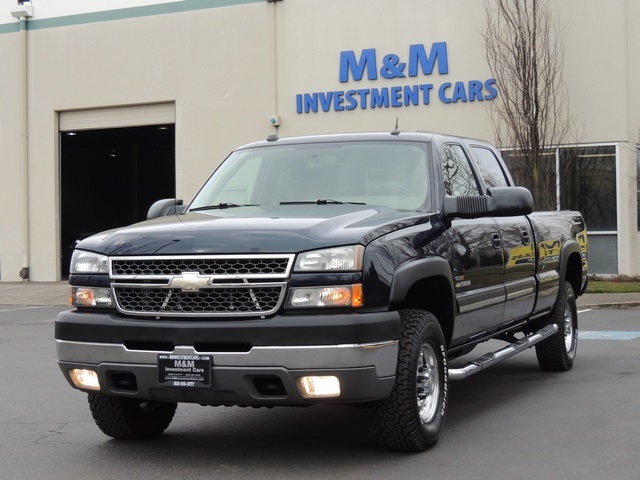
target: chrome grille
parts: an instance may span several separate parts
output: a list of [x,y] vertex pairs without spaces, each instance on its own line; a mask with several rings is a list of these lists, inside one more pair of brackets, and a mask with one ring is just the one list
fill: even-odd
[[287,275],[290,257],[270,257],[201,257],[197,258],[189,257],[159,258],[114,258],[111,262],[111,270],[112,276],[175,276],[187,271],[198,272],[203,275],[229,276],[227,275],[242,276],[267,275]]
[[118,310],[127,314],[154,316],[208,316],[264,316],[274,313],[282,304],[286,289],[286,280],[292,267],[294,255],[239,255],[233,256],[128,257],[110,257],[111,282]]
[[119,307],[125,312],[139,314],[168,314],[172,313],[197,314],[254,314],[261,315],[271,312],[277,308],[284,289],[284,284],[277,285],[242,287],[233,287],[225,286],[202,289],[197,292],[187,292],[176,289],[158,289],[123,287],[118,286],[115,290]]

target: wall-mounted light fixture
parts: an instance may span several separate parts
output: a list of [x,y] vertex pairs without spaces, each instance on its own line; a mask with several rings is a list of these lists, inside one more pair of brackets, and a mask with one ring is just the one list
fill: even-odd
[[17,5],[11,8],[11,15],[16,18],[29,18],[33,16],[33,7],[30,1],[22,0],[17,0]]

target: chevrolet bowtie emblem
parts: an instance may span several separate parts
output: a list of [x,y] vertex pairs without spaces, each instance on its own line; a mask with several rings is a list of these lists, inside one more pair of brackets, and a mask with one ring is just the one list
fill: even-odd
[[172,278],[169,283],[169,286],[173,288],[179,288],[185,291],[197,291],[210,285],[213,277],[205,275],[201,275],[197,272],[183,272],[180,276]]

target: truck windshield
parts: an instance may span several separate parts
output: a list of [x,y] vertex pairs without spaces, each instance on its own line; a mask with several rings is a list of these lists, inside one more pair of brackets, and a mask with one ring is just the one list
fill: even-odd
[[232,153],[214,173],[198,194],[190,206],[190,210],[204,210],[208,207],[217,208],[221,205],[248,206],[264,206],[308,204],[321,205],[360,204],[389,207],[400,210],[430,210],[429,165],[425,143],[395,142],[366,142],[328,143],[293,145],[278,145],[242,150]]

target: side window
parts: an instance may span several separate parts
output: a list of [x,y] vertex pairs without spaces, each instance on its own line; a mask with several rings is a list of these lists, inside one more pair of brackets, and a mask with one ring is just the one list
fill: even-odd
[[454,196],[479,195],[479,189],[468,159],[464,151],[460,145],[454,144],[447,144],[442,149],[442,167],[445,192],[449,195]]
[[493,152],[489,149],[477,146],[471,147],[472,152],[477,156],[476,163],[487,188],[494,187],[503,187],[508,186],[508,180],[497,159]]

